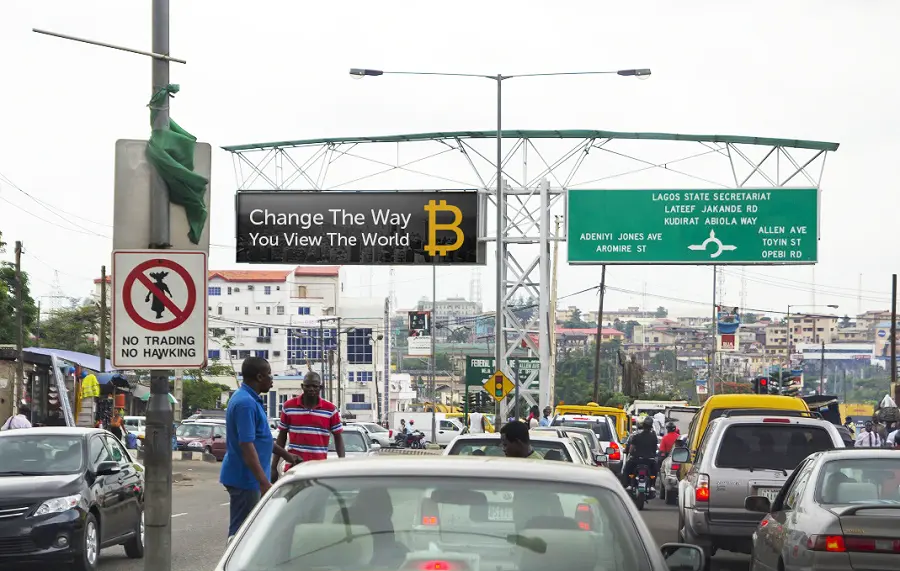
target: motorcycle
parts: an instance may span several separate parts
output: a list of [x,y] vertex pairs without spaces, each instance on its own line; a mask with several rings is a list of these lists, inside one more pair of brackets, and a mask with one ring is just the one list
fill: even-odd
[[394,445],[397,448],[425,449],[424,441],[426,435],[418,430],[414,430],[408,433],[409,434],[399,433],[395,436]]
[[635,468],[633,473],[628,477],[632,480],[629,489],[629,493],[634,501],[638,510],[643,510],[645,502],[653,498],[653,494],[654,486],[652,482],[654,477],[650,475],[650,470],[648,465],[644,464],[638,464]]

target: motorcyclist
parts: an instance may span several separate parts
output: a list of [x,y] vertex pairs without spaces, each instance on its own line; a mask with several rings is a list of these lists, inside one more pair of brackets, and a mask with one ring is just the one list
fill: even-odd
[[667,457],[674,447],[677,440],[680,434],[674,422],[668,421],[665,426],[666,433],[661,440],[659,446],[659,458],[661,460]]
[[410,446],[412,445],[415,438],[416,429],[414,425],[414,420],[411,418],[408,424],[408,429],[406,434],[407,440],[407,445]]
[[656,458],[659,440],[654,430],[654,423],[652,417],[645,417],[640,426],[640,431],[633,435],[625,447],[625,453],[629,457],[622,472],[623,484],[626,488],[630,487],[631,476],[635,467],[639,464],[646,464],[652,476],[656,477],[657,471]]

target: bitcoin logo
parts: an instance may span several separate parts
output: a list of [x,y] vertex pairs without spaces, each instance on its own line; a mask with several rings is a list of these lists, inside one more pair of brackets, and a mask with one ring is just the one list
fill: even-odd
[[[448,252],[457,250],[464,244],[464,235],[459,226],[462,221],[462,215],[461,211],[458,207],[447,204],[446,200],[440,200],[438,204],[435,200],[430,200],[428,204],[424,206],[424,210],[429,213],[428,233],[429,240],[424,248],[427,254],[434,256],[446,256]],[[449,231],[454,233],[456,237],[455,241],[451,244],[438,245],[436,235],[438,231]],[[445,224],[441,224],[437,222],[436,217],[438,211],[452,212],[454,217],[453,223]]]

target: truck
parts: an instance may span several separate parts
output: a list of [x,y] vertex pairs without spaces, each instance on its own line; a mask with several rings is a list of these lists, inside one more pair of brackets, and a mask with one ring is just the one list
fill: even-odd
[[421,431],[425,436],[426,443],[435,443],[443,447],[447,446],[453,439],[463,433],[464,427],[460,419],[448,417],[448,413],[436,412],[434,414],[437,431],[436,436],[432,430],[432,412],[424,412],[394,411],[389,414],[389,428],[393,430],[395,435],[400,432],[400,420],[405,420],[409,429],[411,420],[413,429]]

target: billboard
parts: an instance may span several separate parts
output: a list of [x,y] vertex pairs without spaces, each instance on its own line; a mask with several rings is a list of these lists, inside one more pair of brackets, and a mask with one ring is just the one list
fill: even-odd
[[737,306],[733,308],[728,308],[721,306],[717,306],[717,321],[716,328],[717,350],[724,352],[737,352],[739,349],[739,341],[738,332],[741,322]]
[[770,188],[760,189],[740,189],[608,190],[569,189],[567,202],[568,244],[568,263],[573,264],[814,264],[817,260],[819,190],[815,188]]
[[237,228],[236,261],[242,263],[317,265],[412,265],[437,263],[459,265],[485,264],[486,246],[478,241],[479,217],[477,191],[362,191],[350,192],[328,191],[240,191],[236,197]]
[[410,311],[408,314],[408,337],[407,354],[411,356],[431,356],[432,352],[432,330],[431,313],[428,311]]

